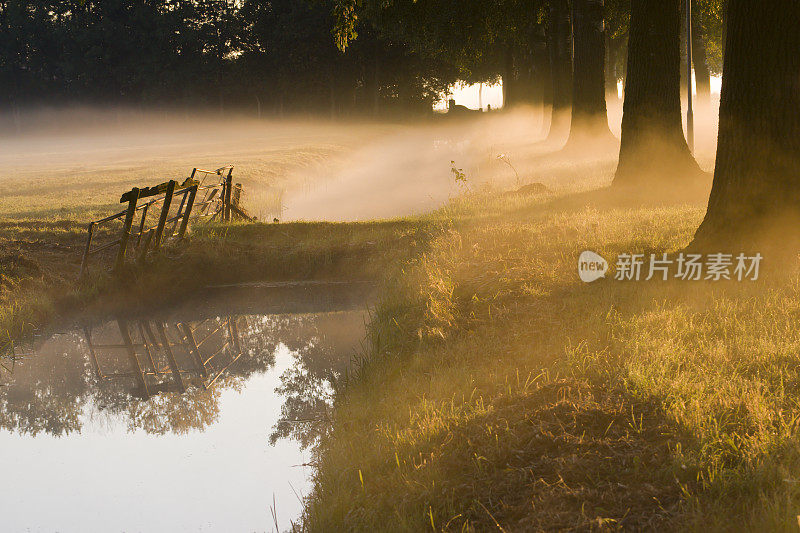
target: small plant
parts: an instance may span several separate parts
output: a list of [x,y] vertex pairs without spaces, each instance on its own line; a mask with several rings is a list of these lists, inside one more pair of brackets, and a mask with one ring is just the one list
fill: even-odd
[[505,163],[512,169],[515,174],[516,178],[516,186],[519,187],[520,185],[520,178],[519,174],[514,166],[510,161],[506,154],[498,154],[497,159]]
[[467,176],[463,169],[457,168],[454,160],[451,160],[451,172],[454,176],[455,182],[466,185],[467,181]]

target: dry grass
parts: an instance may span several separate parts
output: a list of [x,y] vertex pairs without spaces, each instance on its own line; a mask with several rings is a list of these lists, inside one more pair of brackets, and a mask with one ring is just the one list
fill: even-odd
[[[340,178],[344,167],[356,161],[365,180],[385,185],[372,189],[370,202],[416,205],[416,200],[427,195],[425,180],[406,188],[402,201],[385,192],[409,170],[409,149],[421,153],[414,166],[433,174],[441,165],[447,188],[448,150],[480,152],[480,156],[458,158],[469,170],[512,172],[493,158],[484,138],[487,128],[520,145],[519,131],[530,122],[528,115],[496,115],[486,124],[456,125],[339,124],[330,122],[253,121],[108,110],[45,111],[29,118],[28,131],[3,138],[0,149],[0,339],[7,340],[29,332],[61,313],[72,313],[108,290],[115,280],[100,275],[85,287],[75,287],[88,222],[120,210],[119,195],[133,186],[142,186],[185,177],[193,166],[212,168],[228,163],[236,164],[235,178],[245,186],[244,205],[251,213],[268,222],[279,212],[283,190],[301,189]],[[148,292],[157,285],[164,299],[176,293],[166,288],[219,279],[286,277],[342,274],[333,263],[349,264],[352,276],[383,274],[381,258],[396,259],[394,244],[407,245],[407,235],[427,226],[416,219],[398,223],[329,226],[322,224],[281,224],[279,231],[260,224],[256,229],[235,228],[225,231],[212,227],[196,231],[197,246],[183,254],[173,250],[167,255],[179,263],[169,261],[145,282],[138,278],[137,299],[149,300]],[[102,243],[112,239],[107,227],[95,240]],[[358,202],[357,191],[350,191],[349,208]],[[388,256],[380,246],[389,241]],[[193,269],[200,271],[194,276],[185,274]]]
[[[797,422],[800,417],[800,334],[795,326],[800,315],[800,281],[794,264],[755,283],[652,282],[625,283],[608,280],[582,285],[575,272],[578,253],[588,248],[610,258],[621,252],[657,253],[678,251],[688,243],[704,212],[704,198],[651,202],[600,193],[573,193],[607,184],[614,165],[606,156],[567,164],[556,156],[512,156],[526,182],[544,182],[555,194],[521,195],[479,190],[464,195],[436,213],[422,217],[358,224],[269,224],[197,227],[188,248],[168,248],[147,270],[126,272],[136,281],[134,291],[113,290],[114,279],[103,275],[75,291],[67,286],[76,273],[84,221],[113,207],[107,199],[141,180],[205,162],[195,159],[207,149],[178,146],[187,159],[172,159],[156,137],[141,149],[153,155],[152,164],[138,167],[121,156],[84,174],[78,156],[62,168],[26,169],[20,162],[12,180],[0,181],[0,251],[0,328],[13,335],[77,306],[103,313],[123,299],[151,306],[204,283],[260,279],[327,277],[386,279],[387,285],[370,327],[372,349],[337,398],[333,434],[319,447],[317,483],[304,520],[309,530],[440,530],[641,529],[794,530],[800,505]],[[210,165],[227,152],[253,170],[253,189],[271,197],[271,184],[297,168],[316,165],[352,142],[330,131],[320,137],[266,150],[229,138],[230,150],[207,154]]]
[[[236,181],[245,184],[244,205],[254,214],[269,221],[278,207],[281,191],[304,180],[323,179],[339,157],[360,146],[364,137],[377,138],[393,131],[391,126],[367,125],[342,128],[332,124],[279,123],[174,116],[168,117],[108,111],[90,113],[82,110],[74,113],[54,112],[32,130],[2,139],[0,156],[0,347],[62,315],[72,314],[112,288],[115,280],[101,274],[82,287],[75,287],[88,222],[121,210],[118,197],[130,187],[151,185],[171,179],[184,179],[193,167],[214,168],[231,162],[236,164]],[[305,237],[290,238],[296,229],[287,227],[278,232],[261,225],[259,230],[236,228],[229,231],[231,246],[216,244],[210,247],[206,239],[216,239],[214,226],[197,232],[196,247],[185,252],[188,257],[199,257],[195,267],[211,271],[214,264],[223,278],[228,270],[242,273],[243,269],[229,268],[223,264],[223,253],[232,254],[237,232],[243,231],[254,239],[248,257],[250,277],[261,266],[263,275],[270,275],[277,264],[298,265],[278,260],[281,255],[315,239],[314,228],[301,230]],[[167,280],[180,289],[192,279],[197,286],[203,279],[187,277],[175,263],[169,262],[137,290],[136,299],[147,300],[150,287],[161,286],[161,299],[175,294]],[[319,251],[324,257],[335,258],[343,242],[329,239],[331,232],[321,228],[320,238],[331,242],[332,249]],[[297,268],[313,272],[318,261]],[[96,242],[106,242],[114,237],[100,233]],[[182,252],[170,251],[173,260],[179,259]],[[363,231],[364,239],[371,240],[369,229]],[[352,252],[356,255],[365,253],[363,247]],[[105,306],[115,298],[105,297]]]
[[21,136],[4,139],[0,151],[0,209],[3,219],[39,221],[69,220],[83,222],[119,209],[118,199],[121,193],[135,186],[146,186],[172,179],[185,179],[193,167],[214,168],[228,164],[236,165],[235,177],[253,197],[248,207],[256,207],[261,197],[271,195],[309,176],[324,176],[336,158],[360,146],[364,138],[378,138],[393,131],[391,127],[363,125],[343,128],[330,124],[281,123],[172,117],[166,118],[145,115],[131,120],[118,122],[113,117],[99,116],[96,121],[78,127],[30,132]]
[[673,252],[687,245],[704,212],[701,202],[633,207],[602,194],[584,195],[579,203],[542,197],[522,199],[492,194],[464,197],[448,209],[452,223],[425,252],[407,264],[375,314],[370,329],[374,348],[337,403],[334,435],[321,446],[316,488],[305,519],[309,530],[439,530],[640,529],[787,530],[796,528],[800,499],[796,481],[797,431],[800,403],[798,360],[800,297],[796,267],[754,283],[600,281],[586,286],[576,278],[577,254],[588,248],[612,258],[621,252]]

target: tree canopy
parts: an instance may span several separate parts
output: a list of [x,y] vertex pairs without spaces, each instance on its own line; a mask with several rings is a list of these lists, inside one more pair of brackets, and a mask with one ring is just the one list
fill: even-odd
[[[549,34],[553,31],[551,0],[266,0],[64,0],[0,0],[0,106],[4,109],[44,103],[122,103],[142,105],[245,107],[269,113],[294,112],[348,113],[399,110],[429,111],[432,103],[455,82],[493,82],[503,79],[514,101],[542,101],[550,84]],[[608,37],[607,74],[610,86],[624,75],[630,0],[607,0],[604,17]],[[697,24],[705,38],[709,68],[716,73],[721,69],[723,0],[696,0]]]

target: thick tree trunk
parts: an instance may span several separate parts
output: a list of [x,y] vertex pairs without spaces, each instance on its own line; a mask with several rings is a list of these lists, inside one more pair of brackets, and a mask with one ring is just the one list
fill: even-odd
[[568,130],[570,117],[569,113],[572,91],[572,59],[571,55],[572,45],[570,16],[567,0],[552,0],[550,7],[550,17],[548,45],[550,49],[551,75],[553,84],[552,111],[548,140],[562,139]]
[[614,140],[608,125],[605,95],[605,34],[603,18],[604,0],[572,0],[572,22],[574,41],[572,99],[572,109],[570,135],[567,144],[590,142],[610,142]]
[[544,74],[539,63],[542,52],[538,49],[542,47],[541,39],[543,36],[539,39],[532,39],[529,45],[515,48],[514,59],[513,63],[515,78],[513,101],[515,105],[523,105],[530,108],[538,115],[542,115],[543,97],[543,83]]
[[550,73],[549,62],[547,58],[547,50],[544,35],[541,35],[539,40],[534,41],[531,62],[532,60],[532,90],[534,94],[534,98],[533,105],[540,117],[540,126],[544,129],[546,120],[546,110],[548,103],[548,91],[550,83]]
[[[693,16],[692,27],[692,58],[694,69],[697,94],[697,100],[699,104],[708,105],[710,102],[710,72],[707,61],[705,38],[701,26],[697,20]],[[693,3],[693,13],[700,12],[694,0]]]
[[720,110],[719,134],[715,174],[706,216],[695,237],[695,243],[701,245],[749,244],[763,241],[763,232],[776,231],[785,246],[789,236],[797,237],[800,217],[800,54],[800,2],[758,3],[746,0],[730,0],[728,7],[728,27]]
[[654,183],[662,185],[680,184],[702,173],[689,150],[682,129],[680,94],[680,53],[679,48],[680,0],[631,0],[630,30],[619,160],[614,185],[631,185]]

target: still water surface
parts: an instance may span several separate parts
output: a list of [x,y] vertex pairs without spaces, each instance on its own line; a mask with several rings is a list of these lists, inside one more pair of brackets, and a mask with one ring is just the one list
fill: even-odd
[[[326,429],[334,382],[344,374],[354,355],[363,350],[365,305],[351,298],[331,297],[325,286],[285,302],[290,314],[277,314],[276,287],[248,287],[237,296],[226,288],[223,298],[210,297],[207,301],[152,315],[81,326],[16,349],[17,357],[3,359],[0,369],[0,468],[5,483],[0,484],[2,531],[266,531],[290,529],[300,516],[303,496],[309,494],[313,445]],[[340,286],[338,292],[356,293]]]

